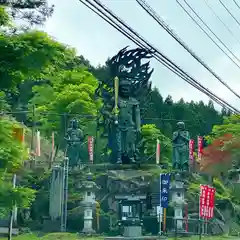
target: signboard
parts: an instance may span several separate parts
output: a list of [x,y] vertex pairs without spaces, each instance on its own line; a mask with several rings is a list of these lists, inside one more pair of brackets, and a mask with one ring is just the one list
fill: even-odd
[[89,162],[92,163],[93,163],[94,157],[94,149],[93,151],[94,145],[94,140],[93,136],[88,136],[88,146],[89,158]]
[[160,174],[160,206],[163,208],[167,208],[168,206],[169,200],[169,196],[170,180],[171,176],[168,172],[168,174]]

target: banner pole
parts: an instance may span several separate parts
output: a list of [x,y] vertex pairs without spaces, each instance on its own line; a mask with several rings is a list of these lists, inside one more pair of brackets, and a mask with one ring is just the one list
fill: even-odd
[[162,214],[161,199],[161,188],[162,186],[161,185],[162,181],[161,176],[162,178],[162,174],[160,174],[160,190],[159,188],[160,196],[160,200],[159,207],[160,205],[159,216],[159,235],[162,235]]
[[166,232],[166,208],[163,208],[163,232]]

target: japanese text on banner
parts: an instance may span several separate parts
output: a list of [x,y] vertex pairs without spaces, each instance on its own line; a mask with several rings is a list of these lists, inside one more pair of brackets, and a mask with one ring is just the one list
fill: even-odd
[[206,185],[201,185],[200,187],[200,191],[199,208],[199,213],[200,217],[207,219],[209,219],[213,218],[214,208],[214,201],[216,189],[208,186]]
[[160,174],[160,200],[161,206],[162,208],[166,208],[168,207],[169,197],[170,180],[171,176],[170,174]]
[[216,189],[211,187],[209,187],[210,196],[209,201],[208,214],[207,218],[209,219],[213,218],[214,214],[215,200],[215,195]]
[[207,202],[207,198],[208,186],[206,185],[200,185],[200,192],[199,207],[199,213],[200,217],[204,218],[206,215]]
[[94,138],[92,136],[88,136],[88,146],[89,158],[89,162],[93,163],[94,153],[93,146],[94,148]]
[[189,144],[189,158],[192,163],[194,160],[194,140],[192,139],[190,139]]
[[202,158],[203,143],[203,137],[199,136],[198,137],[198,160],[201,160]]

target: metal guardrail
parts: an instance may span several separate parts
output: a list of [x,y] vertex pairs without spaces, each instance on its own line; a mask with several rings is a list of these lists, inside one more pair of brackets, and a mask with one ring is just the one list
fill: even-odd
[[[213,235],[217,235],[221,233],[224,224],[220,222],[216,223],[211,220],[209,221],[201,219],[196,219],[191,218],[187,219],[176,219],[173,217],[167,217],[166,222],[166,229],[164,229],[163,234],[169,237],[173,237],[177,240],[177,237],[186,236],[199,236],[199,240],[203,236]],[[183,228],[178,228],[178,226],[180,226]],[[219,230],[219,232],[216,231]]]

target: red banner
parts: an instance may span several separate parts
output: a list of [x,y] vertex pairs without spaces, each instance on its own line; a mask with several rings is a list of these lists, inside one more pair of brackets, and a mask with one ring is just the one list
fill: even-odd
[[208,214],[207,218],[209,219],[213,218],[214,214],[215,201],[215,197],[216,189],[211,187],[209,189],[209,205]]
[[156,149],[156,164],[158,165],[160,162],[160,146],[161,148],[159,140],[157,138]]
[[199,208],[199,216],[205,219],[209,219],[213,218],[214,208],[214,202],[216,189],[208,186],[206,185],[201,185],[200,187],[200,191]]
[[199,136],[198,137],[198,160],[201,160],[202,156],[203,146],[203,137]]
[[192,163],[194,160],[194,140],[192,139],[190,139],[189,144],[189,158]]
[[200,185],[200,191],[199,206],[199,216],[203,218],[205,218],[206,214],[207,201],[207,197],[208,187],[207,185]]
[[23,143],[25,139],[24,140],[25,136],[25,129],[22,127],[14,127],[13,130],[13,136],[19,141]]
[[94,140],[93,136],[88,136],[88,146],[89,158],[89,162],[92,163],[93,163],[94,157]]

